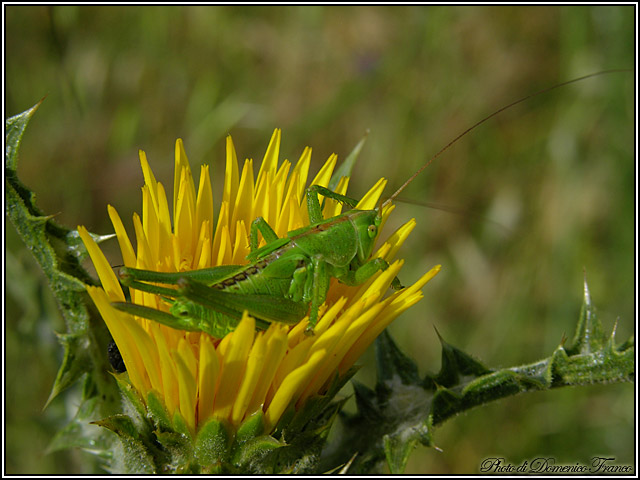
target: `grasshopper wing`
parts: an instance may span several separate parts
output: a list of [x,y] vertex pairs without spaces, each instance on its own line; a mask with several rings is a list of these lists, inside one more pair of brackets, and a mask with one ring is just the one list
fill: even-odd
[[241,318],[244,310],[254,317],[269,322],[276,322],[288,324],[296,324],[307,314],[308,306],[305,302],[295,302],[289,299],[267,295],[247,294],[236,292],[227,292],[207,287],[201,283],[185,278],[178,281],[180,294],[186,298],[205,307],[218,311],[233,318]]
[[198,281],[206,285],[212,285],[223,279],[233,275],[245,267],[238,265],[223,265],[214,267],[183,272],[158,272],[147,270],[143,270],[130,267],[121,267],[119,274],[122,281],[123,279],[126,286],[132,283],[151,282],[161,284],[176,284],[179,279],[187,277]]

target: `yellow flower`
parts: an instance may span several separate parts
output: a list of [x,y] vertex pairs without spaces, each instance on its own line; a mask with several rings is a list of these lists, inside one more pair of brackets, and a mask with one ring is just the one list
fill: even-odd
[[[263,412],[264,433],[272,432],[285,410],[291,406],[299,409],[311,396],[324,393],[336,375],[343,375],[391,321],[422,298],[421,288],[441,269],[436,266],[411,286],[384,298],[391,282],[404,262],[391,260],[416,223],[411,220],[390,237],[375,254],[392,263],[389,269],[376,275],[362,286],[349,287],[333,280],[313,336],[305,336],[306,318],[293,327],[273,322],[266,331],[256,331],[254,319],[245,314],[236,329],[220,340],[205,333],[180,331],[115,309],[110,303],[125,301],[124,293],[112,268],[84,227],[77,227],[102,283],[102,288],[86,287],[104,319],[123,358],[130,381],[144,399],[152,392],[163,401],[170,418],[181,415],[192,434],[209,419],[214,418],[236,427],[257,412]],[[289,231],[309,225],[305,196],[311,151],[307,146],[290,175],[291,163],[286,160],[278,167],[281,130],[275,130],[255,182],[252,160],[246,160],[240,176],[232,139],[227,137],[225,182],[222,201],[215,229],[213,199],[208,166],[202,166],[197,192],[182,140],[176,142],[172,227],[168,201],[162,184],[157,182],[142,150],[139,155],[144,177],[142,215],[133,214],[137,248],[135,252],[115,208],[107,206],[116,233],[125,266],[164,272],[180,272],[227,264],[247,263],[249,227],[255,218],[262,215],[281,238]],[[157,295],[131,289],[131,302],[167,311],[167,304]],[[356,208],[371,209],[375,207],[386,183],[382,178],[364,197]],[[327,186],[337,161],[333,154],[310,184]],[[323,213],[326,218],[340,214],[341,204],[327,200]],[[348,178],[342,178],[335,192],[346,193]],[[383,224],[393,207],[389,204],[383,211]]]

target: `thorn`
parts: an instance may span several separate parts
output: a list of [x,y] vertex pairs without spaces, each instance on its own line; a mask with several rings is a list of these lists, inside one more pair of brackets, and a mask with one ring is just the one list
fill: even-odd
[[61,212],[51,214],[42,216],[41,218],[44,218],[46,222],[47,221],[51,220],[60,215],[61,215]]
[[445,342],[442,336],[439,332],[439,331],[435,325],[433,327],[436,333],[441,344],[444,344]]
[[590,294],[587,282],[586,273],[586,268],[583,267],[584,281],[584,294],[585,304],[590,307],[591,305],[591,301]]
[[614,324],[610,337],[612,342],[613,343],[615,339],[615,336],[619,320],[620,320],[619,316],[615,321]]
[[568,339],[566,335],[566,332],[563,332],[560,343],[560,345],[563,349]]
[[346,474],[348,470],[352,464],[358,454],[358,452],[355,452],[351,458],[349,460],[338,472],[338,474]]
[[40,106],[44,101],[47,98],[48,94],[39,99],[41,100],[35,104],[29,111],[28,116],[30,117],[34,116],[33,115]]

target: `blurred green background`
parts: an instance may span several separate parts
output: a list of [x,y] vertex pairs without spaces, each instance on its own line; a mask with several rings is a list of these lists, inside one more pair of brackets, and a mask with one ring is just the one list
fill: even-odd
[[[381,175],[390,180],[389,193],[461,131],[512,100],[562,81],[604,69],[634,67],[634,6],[412,7],[235,7],[15,6],[6,6],[6,117],[22,112],[46,96],[23,138],[18,174],[37,194],[40,208],[71,228],[81,223],[96,233],[111,233],[105,205],[114,204],[131,230],[131,212],[141,211],[138,148],[146,151],[157,178],[171,189],[174,141],[182,137],[192,165],[210,163],[219,199],[226,133],[232,134],[239,157],[261,159],[274,127],[283,128],[281,157],[296,161],[306,144],[313,147],[314,172],[333,151],[343,159],[368,129],[370,133],[349,190],[357,198]],[[532,362],[549,355],[565,335],[571,339],[582,300],[583,273],[586,269],[593,300],[608,331],[618,318],[618,340],[624,340],[634,332],[634,80],[632,72],[595,78],[537,97],[498,116],[472,132],[431,165],[402,196],[456,209],[458,213],[399,203],[394,219],[396,225],[416,216],[419,224],[401,252],[407,263],[401,276],[405,285],[438,262],[444,269],[424,290],[425,299],[391,326],[392,335],[425,373],[438,370],[440,350],[434,325],[445,339],[495,367]],[[474,473],[485,457],[500,456],[515,464],[540,456],[553,456],[559,464],[588,463],[593,455],[615,456],[617,463],[634,463],[634,387],[628,384],[558,390],[509,398],[457,417],[436,430],[435,441],[442,451],[418,447],[406,473]],[[44,453],[49,440],[77,406],[73,391],[42,411],[62,355],[54,333],[65,330],[38,268],[10,225],[7,230],[6,391],[6,473],[89,473],[95,466],[81,452]],[[372,352],[366,353],[358,379],[373,385]]]

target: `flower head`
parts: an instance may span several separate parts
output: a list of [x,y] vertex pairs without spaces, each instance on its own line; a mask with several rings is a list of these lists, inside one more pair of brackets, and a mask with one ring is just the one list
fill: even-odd
[[[308,316],[294,326],[273,322],[265,331],[257,330],[255,320],[245,313],[236,329],[220,339],[201,332],[187,332],[123,312],[113,307],[112,302],[125,302],[124,292],[111,266],[84,227],[78,228],[102,283],[102,288],[86,287],[104,319],[123,358],[130,382],[145,400],[152,394],[163,402],[170,419],[181,418],[192,434],[211,418],[237,427],[255,414],[262,415],[264,433],[272,432],[288,408],[300,409],[310,397],[326,392],[335,377],[344,375],[364,351],[391,321],[422,298],[421,288],[439,271],[439,266],[426,273],[414,284],[385,298],[390,285],[402,267],[402,260],[392,261],[398,249],[416,224],[412,219],[386,240],[374,255],[389,261],[390,267],[358,286],[347,286],[332,280],[313,337],[304,334]],[[142,216],[134,214],[133,221],[137,247],[135,251],[115,208],[108,206],[108,212],[116,233],[125,266],[160,272],[184,272],[222,265],[239,265],[247,263],[250,224],[261,215],[281,239],[288,232],[310,225],[304,192],[307,185],[328,186],[338,157],[332,155],[312,181],[307,183],[311,152],[307,146],[294,168],[287,159],[278,167],[280,131],[275,130],[257,176],[254,181],[252,160],[247,160],[240,174],[231,136],[227,138],[225,179],[221,206],[216,220],[208,166],[201,166],[197,191],[182,141],[176,141],[172,211],[173,221],[164,187],[155,178],[143,151],[140,157],[144,178]],[[162,296],[130,288],[131,303],[168,312],[169,306]],[[381,178],[358,204],[357,209],[374,209],[386,182]],[[329,218],[341,213],[342,204],[326,198],[323,217]],[[334,190],[341,195],[346,192],[349,178],[342,178]],[[394,208],[389,204],[382,213],[383,223]]]

